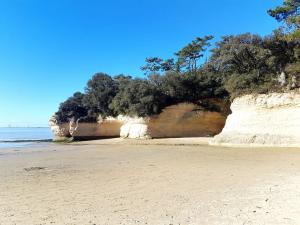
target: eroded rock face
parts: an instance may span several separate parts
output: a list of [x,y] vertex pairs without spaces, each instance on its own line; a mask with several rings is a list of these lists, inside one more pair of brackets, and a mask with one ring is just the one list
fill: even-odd
[[222,132],[211,141],[211,144],[216,145],[247,145],[282,146],[300,146],[300,90],[288,93],[277,93],[257,95],[247,95],[234,100],[231,106],[232,114],[228,116],[225,127]]
[[97,123],[79,123],[73,122],[70,127],[71,127],[70,133],[72,137],[76,140],[86,140],[103,138],[114,137],[119,137],[120,135],[120,129],[122,125],[122,122],[115,118],[109,117],[108,118],[99,120]]
[[70,128],[69,123],[63,123],[59,124],[56,119],[54,115],[49,121],[49,126],[52,132],[53,132],[55,142],[56,141],[61,141],[67,139],[71,137],[70,130]]
[[179,137],[203,137],[212,136],[219,133],[224,126],[226,118],[224,114],[217,112],[206,111],[202,108],[194,104],[186,103],[181,103],[181,104],[170,106],[164,109],[162,113],[158,115],[147,118],[133,118],[128,120],[121,128],[121,137],[126,138],[156,138]]
[[[228,114],[222,109],[220,110],[224,113],[206,110],[194,104],[186,103],[181,103],[181,104],[170,106],[164,109],[163,112],[158,115],[144,118],[138,117],[130,117],[121,115],[116,118],[110,117],[103,119],[100,117],[97,123],[87,123],[76,121],[72,121],[69,123],[58,124],[54,117],[50,120],[49,124],[55,136],[55,140],[60,140],[71,137],[76,140],[84,140],[97,139],[105,137],[117,137],[137,139],[162,138],[171,137],[203,137],[212,136],[219,133],[224,126],[226,118]],[[219,106],[223,104],[220,104],[221,101],[215,104]]]
[[221,131],[225,124],[226,116],[222,115],[221,113],[217,112],[206,111],[194,104],[182,103],[183,104],[174,105],[166,108],[162,113],[157,116],[151,118],[149,122],[149,131],[152,137],[156,138],[173,137],[203,137],[212,136],[217,134]]
[[149,119],[149,118],[136,117],[132,117],[118,116],[119,120],[123,121],[124,124],[121,126],[120,133],[120,137],[124,138],[137,139],[147,139],[151,138],[148,127]]
[[54,116],[49,120],[49,125],[54,135],[54,141],[60,141],[65,140],[71,138],[75,140],[88,140],[109,137],[120,137],[120,129],[123,123],[116,118],[109,117],[105,119],[100,118],[98,122],[93,123],[89,123],[76,121],[71,121],[68,123],[58,123]]

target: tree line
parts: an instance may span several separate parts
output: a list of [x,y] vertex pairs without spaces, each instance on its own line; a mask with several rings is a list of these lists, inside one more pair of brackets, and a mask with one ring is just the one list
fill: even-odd
[[145,65],[140,68],[145,74],[145,78],[135,78],[125,75],[111,76],[104,73],[96,73],[88,82],[84,93],[77,92],[60,105],[56,117],[59,122],[68,122],[72,120],[91,122],[97,121],[99,114],[103,117],[120,115],[141,116],[148,116],[159,113],[167,106],[183,102],[189,102],[197,104],[209,110],[215,109],[205,101],[212,98],[231,99],[242,95],[266,93],[274,91],[285,91],[300,87],[300,0],[285,0],[282,5],[267,12],[283,25],[270,35],[264,37],[248,33],[237,35],[223,36],[220,41],[216,42],[208,60],[202,64],[201,61],[211,44],[213,36],[198,37],[175,53],[173,58],[165,59],[154,57],[146,58]]

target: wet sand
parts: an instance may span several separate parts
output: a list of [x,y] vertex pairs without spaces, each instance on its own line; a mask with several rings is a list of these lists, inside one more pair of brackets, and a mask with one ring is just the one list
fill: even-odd
[[271,225],[300,224],[300,149],[274,148],[235,148],[213,147],[205,145],[206,139],[159,140],[125,141],[116,139],[70,144],[52,144],[12,150],[0,149],[0,225],[38,225],[42,224],[75,225],[95,224],[99,225],[134,224],[163,225],[233,225]]

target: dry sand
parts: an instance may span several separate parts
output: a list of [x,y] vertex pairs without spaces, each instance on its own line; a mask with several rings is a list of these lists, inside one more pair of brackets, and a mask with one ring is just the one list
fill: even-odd
[[271,148],[259,149],[212,147],[204,145],[206,139],[195,139],[143,141],[136,142],[115,140],[84,142],[70,145],[52,144],[48,146],[36,146],[29,149],[9,150],[0,150],[0,225],[42,225],[47,224],[70,225],[84,225],[95,224],[99,225],[136,224],[161,225],[236,225],[293,225],[300,224],[300,149],[277,149]]

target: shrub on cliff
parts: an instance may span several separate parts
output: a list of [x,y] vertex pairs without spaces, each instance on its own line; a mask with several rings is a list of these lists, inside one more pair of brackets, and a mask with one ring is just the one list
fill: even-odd
[[300,1],[298,0],[284,0],[282,5],[277,7],[273,9],[268,10],[269,15],[273,17],[279,22],[283,22],[284,26],[281,27],[280,30],[284,30],[287,34],[283,38],[287,40],[292,40],[299,39],[300,37]]
[[110,76],[106,74],[102,73],[97,73],[88,81],[87,86],[85,89],[85,95],[83,99],[84,106],[85,105],[88,109],[88,115],[93,117],[97,117],[99,115],[105,117],[113,114],[112,110],[108,107],[117,93],[118,89],[118,85],[116,81]]
[[114,115],[120,114],[127,115],[147,116],[160,113],[164,107],[183,102],[189,102],[197,104],[202,104],[201,100],[209,98],[223,98],[229,95],[223,87],[222,78],[216,74],[204,70],[200,70],[197,72],[192,72],[180,73],[173,71],[168,71],[162,75],[156,73],[149,76],[148,79],[133,79],[130,77],[121,76],[115,77],[115,80],[118,84],[118,92],[109,107],[113,112]]
[[[119,114],[128,115],[147,116],[159,113],[164,107],[182,102],[189,102],[198,104],[209,110],[215,108],[206,103],[206,99],[217,98],[237,97],[245,94],[264,93],[295,88],[300,86],[300,40],[289,41],[281,38],[280,34],[275,34],[264,38],[257,35],[245,34],[234,36],[227,36],[217,43],[208,62],[201,66],[193,65],[192,69],[187,69],[181,72],[175,71],[173,61],[156,58],[150,60],[147,67],[153,71],[148,74],[148,79],[134,79],[129,76],[120,75],[113,78],[107,74],[97,73],[89,80],[84,94],[77,93],[66,101],[62,103],[56,115],[59,122],[66,122],[72,119],[83,121],[96,121],[99,115],[103,117],[110,116],[115,116]],[[163,67],[167,70],[162,75]],[[159,66],[161,71],[156,71]]]
[[65,122],[69,122],[71,119],[75,119],[76,120],[80,118],[86,118],[88,114],[88,110],[83,103],[84,94],[83,94],[79,92],[75,92],[73,96],[69,98],[64,102],[60,104],[58,112],[55,114],[57,121],[61,123]]
[[164,75],[160,77],[160,88],[163,93],[168,97],[168,103],[173,104],[184,102],[198,103],[200,99],[213,98],[223,98],[229,95],[223,87],[223,82],[222,77],[217,74],[204,69],[200,69],[196,72],[190,72],[182,73],[172,72],[168,72]]
[[97,73],[88,82],[84,94],[78,92],[61,104],[55,118],[60,122],[67,122],[73,119],[83,121],[96,121],[99,115],[103,117],[121,114],[128,115],[147,116],[159,113],[164,107],[182,102],[189,102],[198,104],[209,110],[214,110],[213,104],[208,99],[217,98],[234,98],[246,94],[265,93],[275,91],[283,91],[300,87],[300,17],[299,12],[300,4],[299,0],[285,0],[282,6],[269,10],[269,14],[280,22],[284,22],[284,27],[274,31],[272,35],[265,37],[248,33],[239,35],[231,35],[223,37],[215,46],[207,62],[203,64],[199,63],[208,48],[213,36],[198,37],[175,53],[174,58],[164,59],[157,57],[146,58],[146,64],[141,68],[149,79],[134,79],[129,76],[120,75],[113,78],[105,73]]
[[165,104],[164,96],[159,89],[146,80],[138,79],[126,79],[122,78],[122,80],[119,80],[119,89],[117,94],[112,101],[109,107],[115,115],[120,114],[124,115],[137,116],[147,116],[160,113]]
[[212,98],[220,98],[225,99],[223,98],[228,98],[229,94],[227,90],[226,90],[224,86],[225,78],[222,74],[216,72],[216,71],[208,69],[209,68],[203,68],[197,73],[198,77],[199,87],[197,90],[199,99]]
[[107,116],[112,115],[112,111],[109,107],[109,105],[116,94],[118,89],[118,84],[113,78],[106,74],[102,73],[97,73],[89,80],[85,89],[85,94],[77,92],[60,105],[59,109],[56,113],[56,118],[59,123],[68,122],[72,120],[83,122],[96,122],[99,115],[103,116],[103,117]]
[[250,72],[255,69],[265,70],[267,67],[266,63],[266,59],[270,56],[270,52],[266,49],[263,48],[263,41],[262,37],[248,33],[240,35],[234,36],[226,36],[222,37],[222,40],[216,43],[216,47],[212,51],[212,55],[209,61],[209,65],[217,71],[224,74],[231,73],[237,73],[241,74]]
[[295,69],[292,65],[300,61],[297,53],[299,46],[299,42],[294,40],[290,41],[284,40],[275,35],[271,35],[265,38],[247,33],[245,34],[234,36],[225,36],[220,42],[216,43],[216,48],[212,50],[212,55],[207,65],[213,68],[216,72],[225,77],[224,86],[230,94],[231,98],[246,94],[257,93],[266,93],[272,91],[279,91],[298,86],[296,81],[292,86],[288,81],[292,79],[295,73]]

